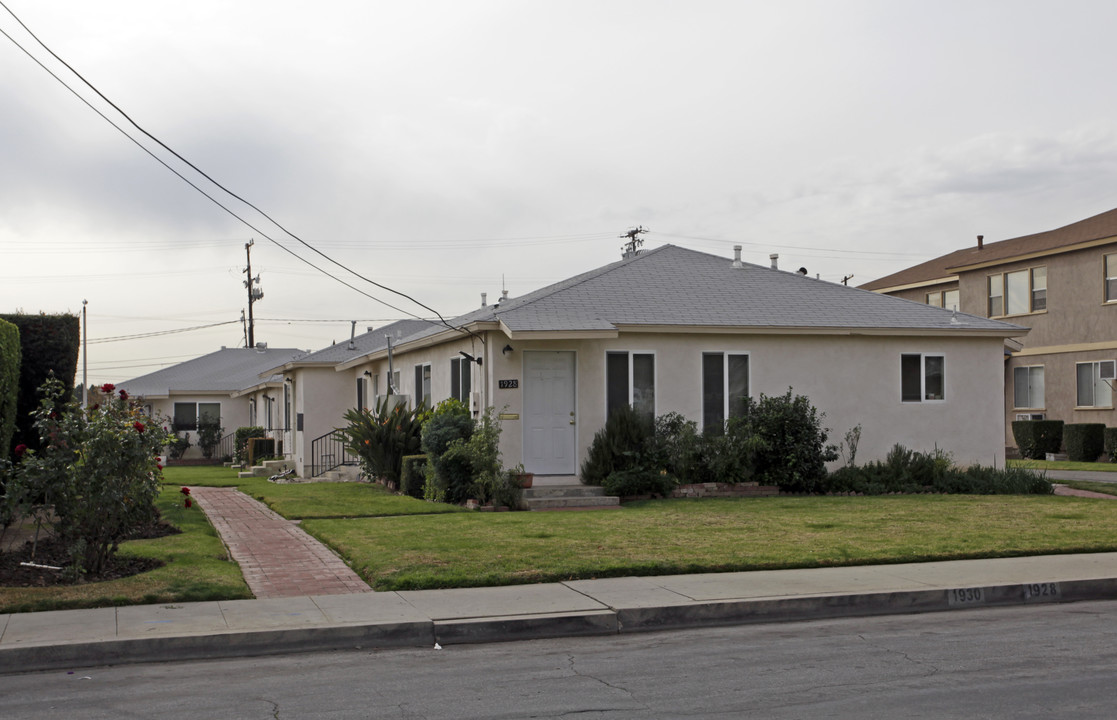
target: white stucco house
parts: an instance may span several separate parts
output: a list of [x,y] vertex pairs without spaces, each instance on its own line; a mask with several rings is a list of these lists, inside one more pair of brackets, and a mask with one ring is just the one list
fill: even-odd
[[540,475],[575,476],[593,437],[614,405],[627,402],[656,415],[676,411],[704,426],[723,423],[743,396],[803,394],[822,412],[834,443],[857,424],[862,428],[858,460],[881,459],[896,442],[917,450],[945,449],[961,464],[1004,464],[1002,413],[1005,339],[1026,334],[1027,329],[1006,322],[968,315],[740,261],[717,256],[668,245],[645,251],[517,298],[506,298],[443,323],[403,321],[267,370],[283,374],[299,421],[287,447],[300,475],[321,469],[324,441],[349,407],[373,405],[377,396],[393,392],[432,404],[454,396],[478,412],[489,405],[501,412],[503,460]]
[[117,388],[125,389],[132,397],[141,398],[150,416],[167,418],[179,436],[189,434],[192,444],[183,458],[202,457],[196,442],[196,433],[199,420],[206,418],[218,418],[227,436],[233,434],[238,427],[259,425],[269,430],[269,435],[281,439],[284,430],[282,408],[283,376],[276,374],[260,374],[279,363],[307,352],[292,348],[270,348],[261,344],[252,348],[226,348],[117,384]]

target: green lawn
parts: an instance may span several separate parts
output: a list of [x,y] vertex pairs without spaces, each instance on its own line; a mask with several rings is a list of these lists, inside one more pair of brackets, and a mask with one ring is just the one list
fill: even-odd
[[616,511],[540,513],[475,513],[446,516],[307,520],[301,527],[339,551],[376,590],[387,590],[498,585],[583,578],[886,563],[1053,553],[1117,551],[1117,502],[1050,496],[923,496],[807,497],[652,501],[633,504]]
[[269,506],[274,511],[290,519],[375,517],[386,516],[467,512],[464,508],[438,503],[431,503],[392,493],[380,485],[363,483],[273,483],[262,477],[238,479],[237,471],[221,467],[170,467],[164,469],[164,482],[169,485],[234,487]]
[[1019,459],[1007,460],[1007,465],[1011,467],[1020,467],[1041,470],[1058,470],[1104,472],[1117,472],[1117,463],[1054,461]]
[[186,510],[176,486],[163,489],[157,502],[164,519],[180,529],[182,533],[155,539],[127,541],[121,545],[120,554],[159,558],[166,563],[163,567],[131,577],[97,583],[37,588],[0,587],[0,613],[141,604],[244,598],[252,597],[237,564],[226,559],[224,546],[198,506]]

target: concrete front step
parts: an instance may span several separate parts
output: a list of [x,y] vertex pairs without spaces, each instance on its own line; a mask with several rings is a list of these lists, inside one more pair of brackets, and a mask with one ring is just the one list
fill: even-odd
[[546,485],[524,489],[524,499],[531,510],[552,510],[582,508],[609,507],[620,506],[619,498],[615,496],[606,496],[602,487],[579,485]]

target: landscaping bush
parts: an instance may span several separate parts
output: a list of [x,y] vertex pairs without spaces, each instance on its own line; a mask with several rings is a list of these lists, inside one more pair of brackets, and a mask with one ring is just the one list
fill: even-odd
[[471,485],[473,481],[473,469],[468,454],[462,452],[450,453],[450,448],[457,441],[466,441],[474,434],[474,422],[467,407],[461,401],[447,400],[437,406],[422,428],[420,447],[429,459],[426,468],[427,487],[426,495],[429,499],[458,504],[471,497]]
[[1105,425],[1100,423],[1079,423],[1075,424],[1066,424],[1063,429],[1063,442],[1067,452],[1068,460],[1080,462],[1095,462],[1104,450],[1104,437]]
[[827,444],[827,430],[821,425],[822,417],[805,396],[793,395],[790,387],[785,395],[769,397],[761,394],[758,401],[747,400],[744,418],[754,433],[764,444],[755,448],[755,478],[763,484],[779,486],[781,490],[791,492],[814,492],[826,475],[825,463],[837,459],[837,446]]
[[234,437],[235,463],[239,465],[243,465],[248,461],[247,448],[249,439],[256,438],[264,438],[266,435],[266,429],[260,426],[243,426],[236,429]]
[[676,411],[656,418],[651,449],[652,457],[644,461],[653,467],[665,470],[680,483],[689,483],[700,482],[703,471],[702,451],[704,438],[698,431],[696,422],[688,420]]
[[[20,372],[21,355],[18,327],[0,318],[0,460],[8,460],[12,447],[12,439],[16,424],[17,400]],[[0,472],[0,489],[3,485],[4,475]]]
[[452,441],[444,457],[463,463],[471,469],[471,482],[466,489],[466,494],[476,498],[483,503],[519,509],[523,503],[519,477],[523,472],[522,465],[512,469],[504,469],[499,446],[501,427],[493,407],[488,407],[478,419],[469,438]]
[[154,503],[159,491],[161,472],[157,459],[169,436],[159,423],[151,421],[123,390],[117,397],[111,384],[100,388],[107,397],[100,407],[83,410],[77,402],[64,400],[68,387],[52,378],[41,389],[42,402],[32,418],[40,440],[39,451],[24,447],[7,487],[6,501],[24,517],[34,517],[39,524],[48,524],[69,549],[75,572],[101,573],[117,549],[120,541],[142,528],[154,524],[159,516]]
[[422,454],[404,456],[401,460],[401,469],[400,492],[416,499],[423,499],[426,480],[426,468],[428,460],[427,456]]
[[667,497],[678,484],[675,478],[663,470],[659,471],[643,466],[638,466],[627,469],[615,471],[608,476],[603,483],[603,488],[606,494],[611,496],[626,497],[642,496],[646,495]]
[[62,402],[67,403],[71,400],[80,346],[80,324],[77,315],[18,314],[0,314],[0,318],[18,327],[21,357],[15,428],[12,440],[17,445],[22,444],[33,450],[40,447],[38,433],[33,426],[32,415],[39,402],[38,390],[51,377],[59,379],[63,386]]
[[1107,427],[1104,432],[1104,450],[1108,457],[1109,463],[1117,463],[1117,427],[1111,428]]
[[373,412],[365,408],[349,410],[343,417],[350,425],[339,430],[343,437],[349,450],[359,457],[363,473],[370,479],[379,479],[398,484],[402,468],[402,456],[417,454],[420,450],[421,433],[422,425],[428,414],[424,404],[420,403],[415,409],[409,409],[402,404],[396,404],[391,397],[384,397]]
[[873,495],[896,493],[1007,494],[1052,494],[1053,486],[1043,475],[1023,468],[996,468],[977,466],[961,469],[953,466],[948,455],[940,450],[929,453],[908,450],[900,445],[895,445],[884,461],[877,461],[861,466],[847,465],[830,474],[822,485],[822,492]]
[[198,444],[202,452],[204,458],[211,459],[217,446],[221,441],[224,430],[219,421],[211,419],[201,419],[198,424]]
[[735,484],[756,480],[757,456],[768,448],[768,443],[753,432],[753,427],[745,418],[730,418],[722,432],[715,430],[701,435],[694,446],[697,454],[695,479],[680,478],[680,482],[719,482]]
[[647,451],[649,442],[655,435],[654,421],[645,415],[637,412],[626,404],[611,413],[602,429],[596,433],[580,469],[580,478],[583,483],[591,485],[602,485],[607,477],[617,471],[633,469],[641,463],[641,454]]
[[1011,425],[1014,438],[1022,458],[1044,460],[1047,453],[1059,453],[1063,443],[1064,423],[1060,420],[1029,420],[1025,421],[1013,421]]

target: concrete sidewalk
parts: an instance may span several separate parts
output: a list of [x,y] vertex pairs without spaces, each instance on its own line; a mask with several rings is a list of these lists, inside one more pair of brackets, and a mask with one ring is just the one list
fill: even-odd
[[813,569],[606,579],[491,588],[305,596],[0,615],[0,673],[140,662],[211,658],[353,648],[430,647],[440,644],[491,642],[565,636],[601,635],[706,626],[935,611],[1037,603],[1117,599],[1117,553],[1092,554]]

